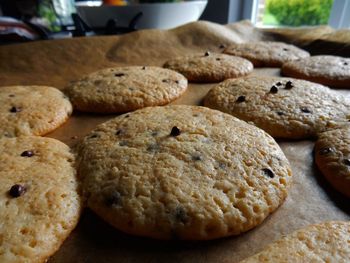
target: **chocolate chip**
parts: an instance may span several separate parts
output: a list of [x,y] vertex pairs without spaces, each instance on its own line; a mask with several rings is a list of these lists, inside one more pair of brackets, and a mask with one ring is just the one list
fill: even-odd
[[170,135],[175,137],[180,135],[181,131],[180,130],[178,127],[174,126],[171,131]]
[[350,166],[350,159],[343,159],[343,163],[348,166]]
[[177,80],[174,81],[176,82],[174,83],[179,84],[179,81]]
[[117,77],[121,77],[126,75],[123,73],[117,73],[113,74]]
[[10,94],[9,97],[15,97],[15,95],[14,94]]
[[15,198],[16,198],[22,195],[26,192],[26,188],[23,186],[19,184],[14,184],[16,185],[13,185],[9,191],[9,195]]
[[124,133],[125,132],[121,129],[118,129],[115,134],[118,135],[120,135]]
[[277,113],[276,111],[277,115],[281,116],[285,114],[281,111],[277,111]]
[[34,152],[30,150],[28,150],[21,153],[22,158],[23,157],[30,157],[34,156]]
[[89,139],[93,138],[97,138],[99,136],[97,134],[93,134],[88,137]]
[[240,103],[245,101],[246,97],[244,96],[239,96],[236,101],[236,102]]
[[325,155],[330,153],[333,152],[333,149],[329,147],[323,147],[325,148],[321,148],[319,151],[320,156],[321,155]]
[[283,48],[283,51],[288,51],[288,49],[287,48]]
[[349,64],[347,62],[343,62],[343,66],[344,64],[345,66]]
[[207,50],[204,55],[205,56],[209,56],[210,54],[209,50],[208,52]]
[[171,81],[167,79],[163,79],[162,82],[167,83],[169,83]]
[[311,113],[311,109],[310,111],[307,107],[301,107],[300,110],[304,113]]
[[147,68],[144,66],[143,65],[142,70],[145,70]]
[[127,115],[124,116],[124,118],[129,118],[130,117],[128,113]]
[[274,85],[270,88],[270,93],[275,94],[278,92],[278,88]]
[[292,89],[294,86],[292,82],[291,81],[287,81],[285,85],[285,89]]
[[279,86],[283,85],[282,84],[281,82],[278,82],[274,85]]
[[113,192],[106,196],[104,201],[107,206],[111,206],[120,204],[121,200],[121,194],[117,191],[113,191]]
[[220,58],[216,58],[217,62],[218,61],[222,60]]
[[119,145],[122,146],[127,146],[128,144],[128,142],[126,141],[123,141],[119,142]]
[[269,178],[274,178],[275,174],[268,168],[266,168],[262,169],[262,170],[266,176],[271,177]]
[[220,44],[219,48],[222,49],[226,47],[224,44]]
[[177,207],[175,210],[175,217],[176,221],[178,221],[184,223],[184,224],[188,222],[189,221],[189,217],[186,212],[184,208],[180,207]]
[[193,155],[192,158],[193,161],[201,161],[202,159],[202,157],[200,155],[196,154],[197,155]]
[[14,113],[22,111],[21,110],[21,108],[13,106],[10,110],[10,112]]

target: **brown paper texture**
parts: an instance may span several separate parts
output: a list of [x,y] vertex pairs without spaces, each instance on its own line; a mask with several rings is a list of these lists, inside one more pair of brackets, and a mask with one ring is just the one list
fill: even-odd
[[[40,84],[54,86],[61,89],[70,81],[78,79],[83,75],[107,67],[122,65],[162,65],[168,58],[196,52],[221,52],[220,45],[258,40],[283,40],[307,48],[313,53],[320,52],[319,46],[312,44],[323,39],[322,47],[328,53],[338,53],[337,47],[341,46],[346,51],[350,42],[350,30],[336,31],[328,27],[305,28],[301,29],[265,30],[256,29],[250,23],[245,21],[224,26],[212,23],[199,21],[171,30],[144,30],[120,36],[89,37],[50,41],[41,41],[23,44],[0,46],[0,85]],[[50,259],[49,263],[111,262],[236,262],[259,251],[269,243],[297,229],[311,224],[331,220],[350,220],[350,207],[346,199],[332,189],[315,167],[313,159],[313,141],[278,141],[290,162],[293,171],[294,181],[289,194],[284,204],[258,227],[242,235],[210,241],[193,242],[173,241],[166,242],[130,236],[117,231],[88,210],[83,213],[80,223],[61,247]],[[62,126],[47,136],[58,139],[72,146],[97,125],[115,116],[109,115],[90,114],[74,112],[73,116]],[[214,84],[190,84],[188,91],[172,104],[201,105],[203,97]],[[280,75],[280,70],[276,68],[254,69],[253,74],[268,75]],[[350,91],[338,91],[348,96]]]

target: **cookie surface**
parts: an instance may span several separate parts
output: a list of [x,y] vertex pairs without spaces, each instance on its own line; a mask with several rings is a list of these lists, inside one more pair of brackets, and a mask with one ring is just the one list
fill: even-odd
[[297,139],[315,137],[320,132],[335,128],[341,123],[347,123],[350,116],[350,100],[346,98],[342,95],[322,85],[302,80],[287,78],[260,76],[253,76],[244,78],[226,80],[210,90],[204,100],[204,105],[208,107],[223,111],[246,121],[252,122],[257,126],[263,129],[275,138],[290,138]]
[[55,88],[43,86],[9,86],[5,87],[0,87],[0,137],[13,137],[23,135],[43,135],[57,128],[67,120],[72,112],[72,106],[69,100],[62,92]]
[[350,231],[350,222],[332,221],[328,222],[309,226],[299,230],[269,245],[266,249],[259,253],[240,262],[241,263],[266,262],[330,262],[348,262],[350,255],[349,235]]
[[74,166],[74,157],[68,146],[54,139],[30,136],[20,136],[22,137],[0,139],[0,258],[0,262],[43,262],[56,251],[78,222],[81,208],[81,201],[77,191],[76,172]]
[[345,128],[338,129],[331,131],[325,132],[320,134],[315,146],[315,151],[316,163],[318,167],[322,173],[326,178],[333,186],[337,190],[350,198],[350,127],[343,127]]
[[81,111],[104,113],[117,113],[130,111],[149,106],[164,105],[174,100],[183,94],[187,88],[187,81],[185,77],[174,71],[157,67],[147,67],[132,66],[128,67],[119,67],[104,69],[88,75],[80,80],[70,84],[65,90],[67,94],[70,98],[75,108]]
[[224,53],[245,58],[249,60],[253,63],[255,67],[261,67],[265,66],[270,67],[280,67],[285,62],[295,60],[309,56],[309,53],[293,45],[288,44],[281,42],[260,41],[258,42],[254,42],[235,44],[228,47],[224,51]]
[[338,88],[350,88],[350,58],[346,58],[335,56],[325,55],[320,56],[313,56],[295,61],[288,62],[282,65],[282,73],[286,76],[298,78],[307,80],[311,81],[325,85]]
[[253,71],[253,66],[251,62],[245,59],[238,57],[221,54],[207,52],[205,53],[192,56],[188,56],[180,57],[167,61],[164,65],[164,67],[172,69],[179,72],[185,76],[189,81],[198,82],[219,82],[229,78],[234,78],[247,75]]
[[80,147],[79,173],[82,178],[84,193],[89,207],[105,220],[118,229],[131,234],[163,239],[182,239],[203,240],[238,234],[248,230],[259,224],[282,203],[287,194],[287,189],[291,181],[291,172],[288,160],[274,140],[262,130],[221,112],[197,106],[174,105],[163,107],[151,107],[120,116],[100,125],[86,137]]

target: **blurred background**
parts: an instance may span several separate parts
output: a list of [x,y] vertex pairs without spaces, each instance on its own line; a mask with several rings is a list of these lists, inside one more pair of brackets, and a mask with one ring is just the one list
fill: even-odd
[[329,25],[335,28],[350,28],[350,0],[207,0],[194,0],[190,1],[172,0],[103,0],[77,1],[71,0],[0,0],[0,43],[7,43],[13,41],[21,41],[101,34],[122,34],[140,29],[151,28],[169,29],[199,19],[225,24],[247,19],[259,27],[275,27]]

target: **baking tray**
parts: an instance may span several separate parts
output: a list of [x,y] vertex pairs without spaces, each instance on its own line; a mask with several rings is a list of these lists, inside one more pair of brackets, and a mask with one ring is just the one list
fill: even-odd
[[[259,226],[241,235],[209,241],[188,242],[184,241],[161,241],[131,236],[114,229],[88,209],[83,212],[80,222],[58,251],[49,259],[49,263],[129,262],[236,262],[261,250],[264,246],[288,233],[310,224],[333,220],[350,220],[350,211],[349,200],[336,192],[330,187],[314,165],[313,156],[314,141],[309,140],[297,141],[280,140],[278,142],[290,162],[293,173],[293,182],[285,202]],[[38,84],[54,86],[61,89],[71,81],[79,78],[84,75],[102,68],[120,65],[152,65],[161,66],[165,60],[176,56],[198,52],[222,52],[220,46],[240,42],[259,40],[283,40],[307,47],[313,47],[314,41],[336,32],[328,27],[319,27],[313,30],[313,38],[307,39],[307,29],[297,30],[259,30],[246,21],[224,26],[203,21],[193,23],[171,30],[143,30],[121,36],[93,37],[38,42],[0,47],[0,85]],[[62,126],[46,136],[58,139],[73,147],[98,124],[116,116],[112,115],[90,114],[74,112],[71,118]],[[201,105],[203,97],[214,84],[190,84],[187,92],[171,104]],[[254,70],[253,74],[279,76],[281,71],[276,68],[262,68]],[[348,97],[350,92],[343,90],[336,91]],[[317,54],[317,49],[309,50]]]

